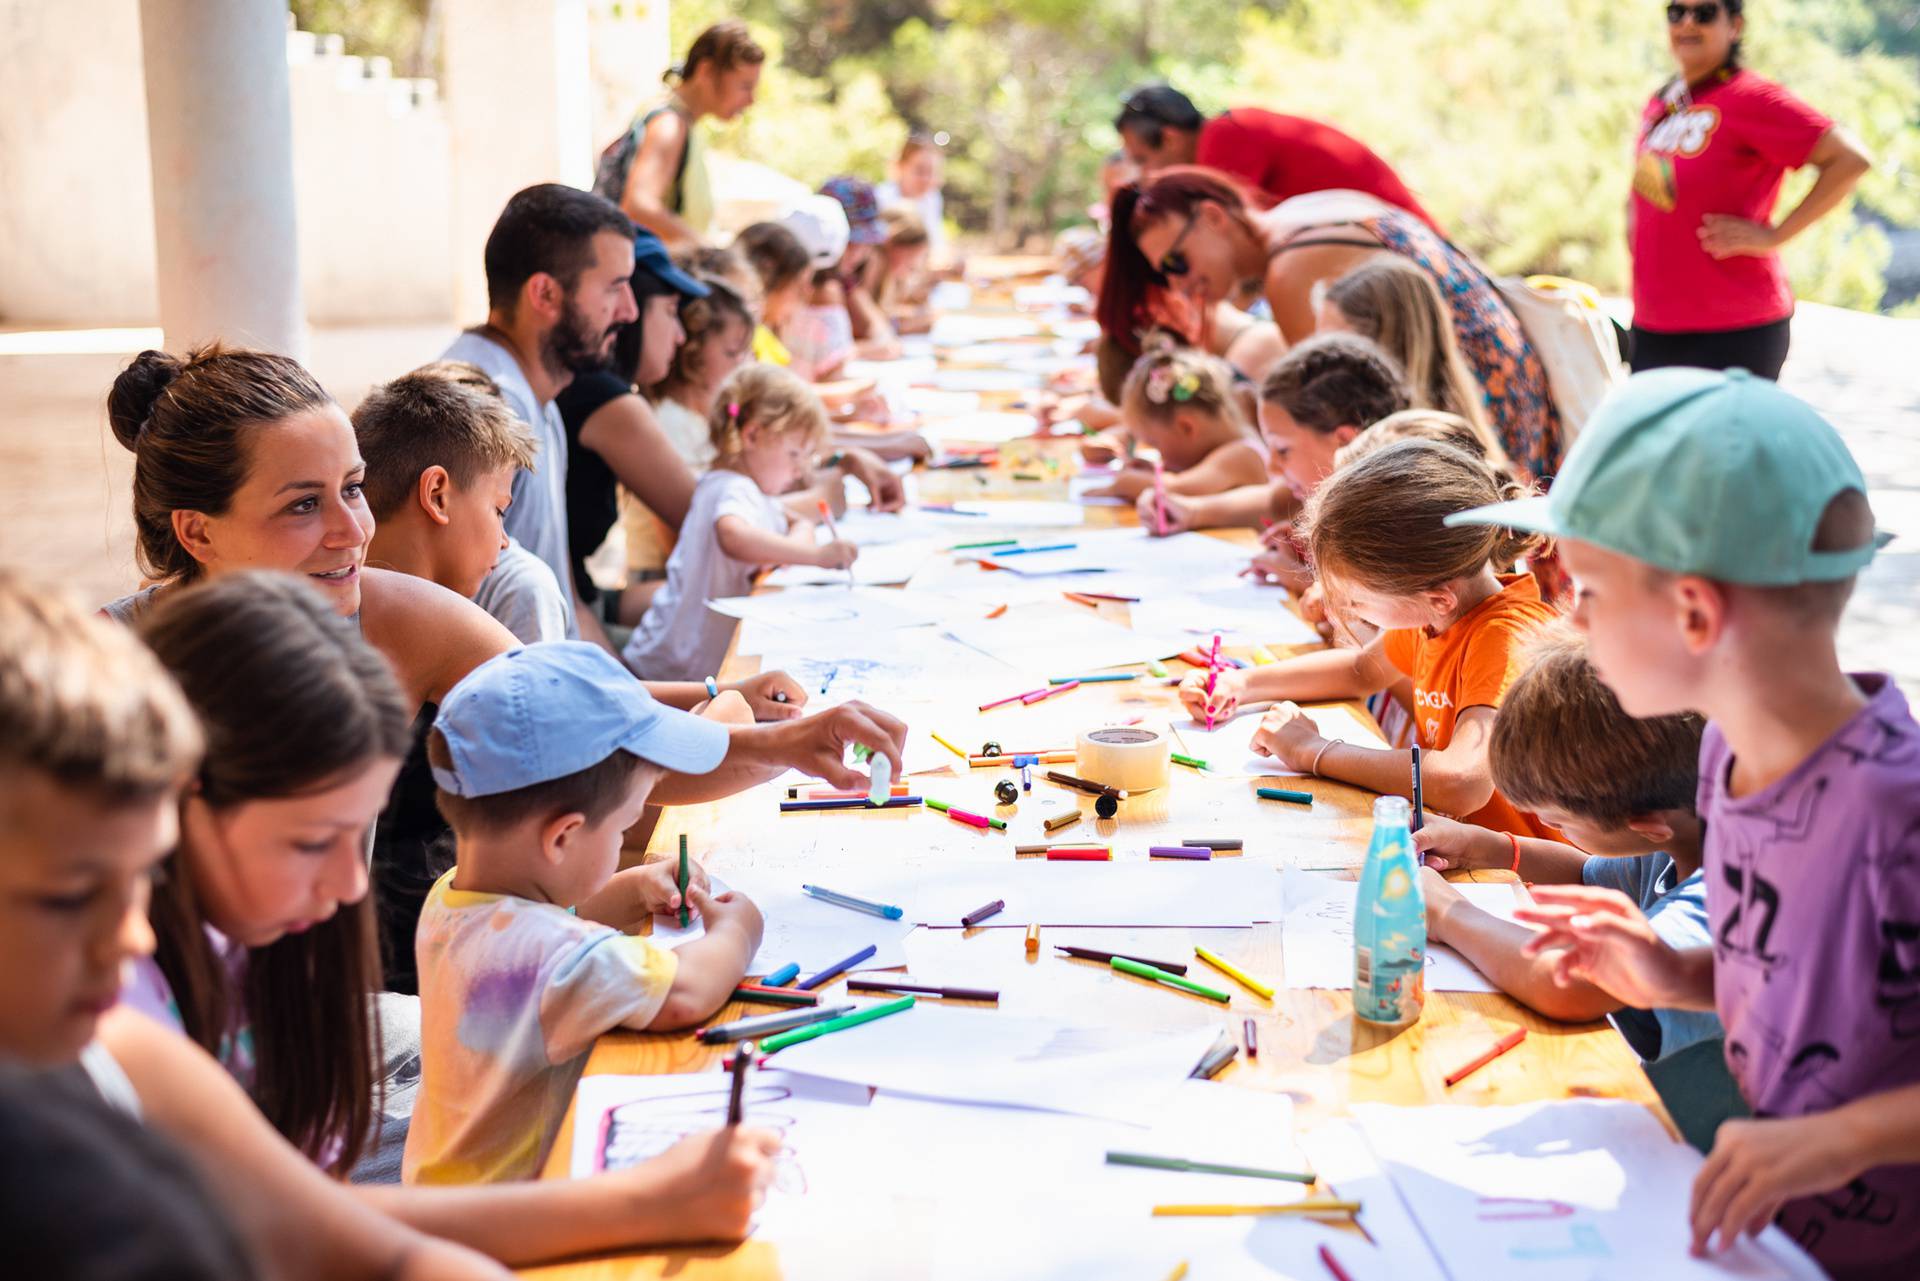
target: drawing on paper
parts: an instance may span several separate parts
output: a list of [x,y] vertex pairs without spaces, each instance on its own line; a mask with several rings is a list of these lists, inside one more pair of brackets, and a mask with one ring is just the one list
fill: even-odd
[[[626,1169],[657,1156],[683,1139],[725,1126],[730,1096],[729,1084],[723,1076],[714,1088],[693,1089],[678,1094],[637,1099],[608,1108],[600,1120],[594,1167],[599,1172]],[[780,1106],[793,1097],[790,1087],[775,1085],[751,1085],[746,1091],[745,1104],[755,1126],[787,1134],[797,1119]],[[791,1144],[784,1143],[777,1157],[773,1188],[790,1196],[806,1193],[805,1173]]]

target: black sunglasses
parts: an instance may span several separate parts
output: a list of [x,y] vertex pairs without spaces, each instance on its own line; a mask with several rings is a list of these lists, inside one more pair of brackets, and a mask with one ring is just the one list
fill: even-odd
[[1705,0],[1696,4],[1675,3],[1666,5],[1666,16],[1670,25],[1679,25],[1690,15],[1697,26],[1710,25],[1718,20],[1722,12],[1722,4],[1717,0]]
[[1158,271],[1167,278],[1177,278],[1188,274],[1192,266],[1180,248],[1194,227],[1197,217],[1197,212],[1190,214],[1184,227],[1157,266]]

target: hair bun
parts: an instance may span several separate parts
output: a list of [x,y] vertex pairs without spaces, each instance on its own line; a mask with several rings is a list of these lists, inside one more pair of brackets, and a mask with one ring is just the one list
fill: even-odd
[[140,435],[150,419],[159,397],[186,368],[186,362],[168,353],[149,349],[138,354],[130,365],[117,376],[110,391],[107,404],[109,423],[117,440],[129,451],[136,450]]

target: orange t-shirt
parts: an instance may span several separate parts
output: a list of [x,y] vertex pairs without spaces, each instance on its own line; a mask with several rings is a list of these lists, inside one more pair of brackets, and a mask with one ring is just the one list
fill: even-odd
[[[1531,575],[1500,575],[1501,589],[1438,635],[1430,635],[1423,629],[1395,629],[1384,634],[1384,653],[1391,663],[1414,681],[1415,729],[1423,750],[1443,750],[1450,744],[1459,712],[1475,706],[1498,707],[1521,668],[1521,651],[1529,636],[1557,613],[1541,599],[1538,583]],[[1559,833],[1513,805],[1496,790],[1487,805],[1463,818],[1467,822],[1522,836],[1559,839]]]

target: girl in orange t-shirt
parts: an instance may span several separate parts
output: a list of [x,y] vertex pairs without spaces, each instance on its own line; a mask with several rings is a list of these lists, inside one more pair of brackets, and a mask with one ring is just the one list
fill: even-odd
[[[1531,576],[1495,572],[1532,547],[1531,537],[1483,526],[1446,527],[1448,515],[1521,495],[1523,486],[1499,479],[1487,463],[1449,445],[1414,439],[1388,446],[1333,474],[1316,493],[1305,517],[1310,552],[1331,607],[1382,629],[1365,647],[1305,654],[1270,666],[1219,673],[1209,698],[1205,672],[1191,674],[1180,688],[1183,701],[1194,715],[1230,716],[1240,703],[1259,700],[1327,701],[1362,698],[1411,676],[1426,805],[1482,826],[1523,836],[1553,836],[1552,829],[1512,805],[1494,789],[1487,754],[1496,709],[1521,668],[1525,640],[1554,615]],[[1292,768],[1390,794],[1410,794],[1411,754],[1326,739],[1299,708],[1285,701],[1267,713],[1253,740],[1254,750]]]

